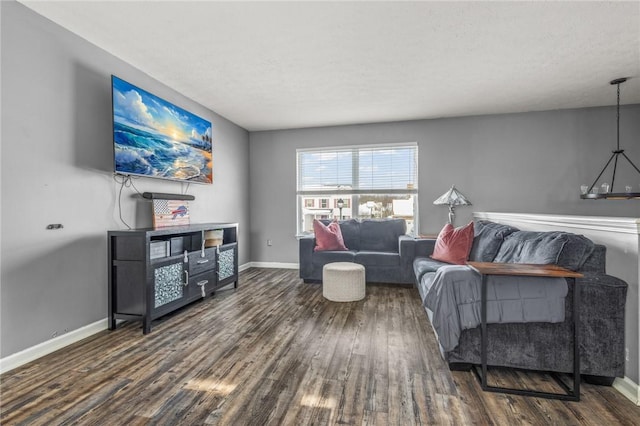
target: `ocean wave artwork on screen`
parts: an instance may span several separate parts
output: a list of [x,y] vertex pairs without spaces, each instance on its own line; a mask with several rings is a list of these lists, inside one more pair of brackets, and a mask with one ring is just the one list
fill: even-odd
[[116,174],[137,175],[198,183],[213,183],[212,126],[210,122],[112,75],[113,117],[114,158]]

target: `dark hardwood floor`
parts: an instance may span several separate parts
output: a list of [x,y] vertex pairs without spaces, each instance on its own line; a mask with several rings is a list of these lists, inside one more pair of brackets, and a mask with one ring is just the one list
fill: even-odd
[[[417,290],[408,286],[368,285],[366,300],[340,304],[323,299],[321,285],[301,283],[297,270],[251,269],[242,273],[238,290],[223,290],[213,298],[205,299],[156,323],[150,335],[142,335],[139,322],[126,324],[114,331],[105,331],[1,376],[1,424],[50,425],[62,424],[105,425],[175,424],[179,425],[352,424],[408,425],[415,424],[573,425],[640,425],[640,409],[612,388],[582,384],[582,402],[565,402],[482,392],[472,372],[450,372],[438,352],[436,341],[421,306]],[[540,374],[506,371],[494,371],[492,379],[503,385],[554,386],[552,380]]]

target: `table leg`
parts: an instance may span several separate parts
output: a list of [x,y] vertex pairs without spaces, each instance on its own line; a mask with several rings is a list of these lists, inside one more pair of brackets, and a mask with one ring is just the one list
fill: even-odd
[[482,274],[481,297],[481,355],[482,377],[482,388],[486,389],[488,385],[487,380],[487,332],[487,275]]
[[580,289],[575,278],[573,278],[573,320],[574,358],[574,380],[573,393],[579,400],[580,396],[580,349],[579,345],[580,339],[579,333],[580,305]]
[[473,368],[481,383],[481,388],[485,391],[511,394],[574,401],[580,401],[580,356],[579,337],[580,291],[575,278],[573,278],[572,326],[573,330],[573,389],[569,389],[567,385],[553,372],[550,373],[554,379],[563,389],[567,393],[563,394],[536,391],[528,389],[518,389],[488,386],[487,369],[488,335],[487,330],[487,275],[481,274],[482,279],[481,296],[481,373],[477,368]]

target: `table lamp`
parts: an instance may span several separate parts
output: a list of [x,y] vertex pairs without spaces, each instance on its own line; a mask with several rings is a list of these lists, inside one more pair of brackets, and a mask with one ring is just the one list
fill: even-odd
[[455,217],[455,212],[454,210],[456,206],[465,205],[471,205],[470,201],[452,185],[450,189],[438,198],[432,203],[435,205],[447,205],[449,208],[449,223],[453,225]]

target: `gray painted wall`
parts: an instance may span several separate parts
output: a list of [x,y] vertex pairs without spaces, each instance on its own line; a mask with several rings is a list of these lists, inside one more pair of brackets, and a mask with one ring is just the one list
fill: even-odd
[[[258,262],[298,262],[298,247],[296,237],[296,149],[317,147],[404,142],[417,142],[419,147],[419,228],[422,233],[438,233],[447,219],[448,208],[432,205],[433,201],[453,184],[472,201],[473,206],[456,208],[456,225],[462,225],[472,220],[472,211],[543,213],[640,217],[640,201],[592,201],[579,199],[580,184],[591,184],[615,148],[615,107],[595,108],[359,125],[258,132],[250,133],[251,205],[251,259]],[[626,153],[640,168],[640,104],[621,107],[621,147],[626,149]],[[640,176],[627,164],[621,164],[616,179],[623,189],[626,182],[633,183],[636,191],[640,191]],[[266,239],[273,239],[273,245],[267,248]]]
[[[192,223],[222,221],[239,222],[239,264],[249,263],[249,177],[247,166],[249,159],[249,136],[247,131],[156,81],[140,71],[15,2],[1,2],[2,119],[1,196],[1,357],[9,355],[47,340],[55,333],[73,330],[105,318],[107,314],[107,263],[106,230],[125,228],[118,218],[117,201],[119,188],[112,176],[111,105],[110,75],[114,74],[213,122],[214,147],[214,185],[191,185],[188,192],[197,196],[191,207]],[[133,189],[125,188],[122,197],[122,215],[132,227],[146,227],[151,225],[150,204],[135,197]],[[175,193],[185,189],[178,183],[143,178],[135,181],[138,190]],[[65,229],[54,231],[44,230],[49,223],[62,223]]]

